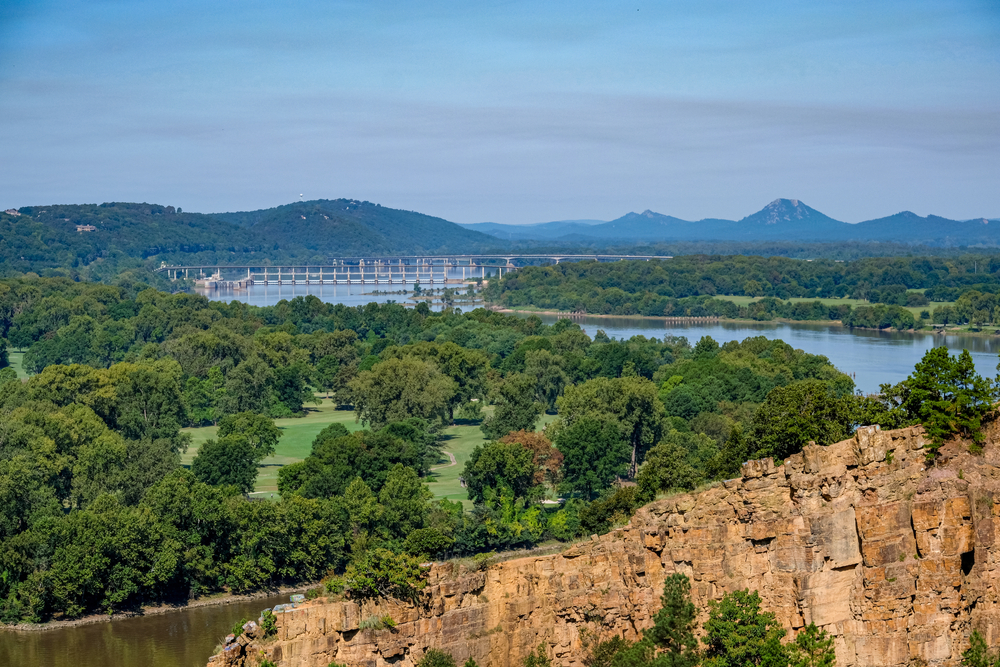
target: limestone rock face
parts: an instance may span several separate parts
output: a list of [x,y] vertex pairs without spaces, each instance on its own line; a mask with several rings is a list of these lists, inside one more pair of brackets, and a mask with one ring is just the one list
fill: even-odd
[[[603,639],[616,635],[635,640],[653,621],[665,577],[674,571],[688,575],[703,623],[708,602],[743,587],[758,591],[769,609],[792,634],[812,621],[834,635],[839,667],[958,665],[972,629],[978,629],[992,646],[1000,643],[1000,551],[993,545],[1000,514],[1000,451],[994,434],[984,456],[971,456],[959,442],[942,448],[942,464],[926,467],[920,427],[890,431],[865,426],[851,439],[829,446],[809,446],[777,467],[770,459],[745,463],[742,476],[697,493],[674,496],[640,508],[628,526],[574,545],[557,555],[521,558],[493,565],[483,572],[466,570],[451,562],[432,566],[422,605],[313,601],[278,614],[278,638],[232,645],[211,660],[212,667],[258,665],[265,657],[284,667],[326,667],[330,662],[367,667],[412,667],[430,647],[451,652],[460,666],[470,656],[484,667],[519,667],[527,653],[542,643],[556,666],[581,667],[586,636]],[[359,630],[363,618],[390,615],[397,625],[391,630]]]

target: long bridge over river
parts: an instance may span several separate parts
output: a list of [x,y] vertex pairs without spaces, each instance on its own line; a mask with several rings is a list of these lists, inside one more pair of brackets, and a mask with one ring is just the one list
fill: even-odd
[[474,255],[437,255],[328,258],[325,265],[269,265],[265,264],[230,266],[220,264],[189,266],[162,266],[156,271],[166,274],[170,279],[195,278],[208,287],[241,287],[254,284],[434,284],[500,277],[525,265],[590,260],[606,262],[626,260],[667,260],[669,256],[593,254],[589,255],[567,254],[478,254]]

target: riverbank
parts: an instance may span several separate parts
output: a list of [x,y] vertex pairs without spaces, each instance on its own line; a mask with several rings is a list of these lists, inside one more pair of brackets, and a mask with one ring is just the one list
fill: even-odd
[[890,331],[900,333],[910,332],[923,334],[962,335],[992,338],[1000,337],[1000,328],[976,331],[968,327],[957,326],[953,327],[922,327],[903,330],[845,326],[841,320],[797,320],[785,318],[762,320],[723,317],[719,316],[699,317],[652,316],[633,314],[628,315],[587,313],[565,311],[536,309],[529,307],[507,308],[491,304],[490,309],[496,312],[518,315],[541,315],[554,316],[573,320],[585,318],[618,319],[633,319],[668,323],[669,322],[701,324],[706,322],[740,324],[790,324],[840,327],[846,330],[869,331]]
[[44,623],[21,623],[13,625],[0,625],[0,631],[17,632],[44,632],[88,625],[117,622],[141,617],[154,616],[208,607],[237,604],[277,596],[303,592],[317,586],[317,581],[306,584],[269,589],[246,595],[222,594],[200,598],[177,604],[142,607],[139,611],[119,614],[92,614],[75,619],[61,620],[54,620]]

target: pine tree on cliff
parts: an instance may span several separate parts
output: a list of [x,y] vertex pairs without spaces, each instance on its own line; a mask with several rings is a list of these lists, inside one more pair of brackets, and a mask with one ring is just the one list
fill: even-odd
[[720,601],[710,603],[710,617],[704,627],[706,634],[701,640],[706,644],[704,667],[787,667],[789,663],[789,650],[780,642],[786,632],[777,622],[773,613],[761,611],[761,599],[757,591],[739,590],[728,594]]
[[834,667],[836,660],[835,652],[833,646],[833,638],[825,631],[817,627],[814,622],[799,632],[795,639],[790,667]]
[[[654,617],[655,625],[644,632],[643,639],[631,645],[615,645],[617,652],[610,662],[611,667],[696,667],[700,660],[698,645],[694,632],[696,609],[690,599],[690,580],[684,575],[676,573],[666,579],[661,600],[663,607]],[[599,654],[602,648],[612,642],[604,642],[594,653]]]
[[663,606],[655,617],[655,626],[644,633],[644,639],[648,639],[661,651],[657,657],[656,663],[657,667],[694,667],[700,660],[698,644],[693,632],[696,618],[696,609],[690,598],[690,581],[684,574],[675,573],[666,578],[661,599]]

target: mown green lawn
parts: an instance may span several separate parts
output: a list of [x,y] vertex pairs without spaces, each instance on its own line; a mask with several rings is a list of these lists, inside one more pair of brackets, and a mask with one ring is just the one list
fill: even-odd
[[[362,429],[361,423],[356,423],[354,411],[336,410],[332,402],[324,400],[320,406],[308,406],[308,412],[306,417],[274,420],[282,433],[274,455],[261,462],[254,492],[264,494],[277,494],[277,474],[281,467],[303,460],[310,454],[313,440],[319,432],[329,424],[338,422],[344,424],[351,432]],[[474,448],[486,441],[477,423],[460,423],[442,430],[443,450],[455,455],[456,465],[448,465],[451,461],[445,454],[434,468],[427,484],[435,497],[461,501],[468,507],[472,507],[465,490],[460,484],[459,477]],[[200,446],[206,441],[216,436],[217,426],[184,429],[192,438],[191,445],[182,457],[182,464],[188,466],[197,454]],[[553,420],[555,415],[546,415],[540,418],[536,428],[541,428]],[[490,407],[484,411],[489,414]]]
[[[786,299],[793,303],[818,301],[827,306],[834,305],[849,305],[853,308],[860,306],[874,305],[869,302],[857,299],[843,298],[797,298]],[[935,308],[946,305],[950,306],[954,306],[954,302],[932,302],[927,306],[906,307],[913,313],[915,319],[919,320],[920,312],[926,310],[932,313]],[[740,306],[747,306],[750,302],[759,300],[760,297],[741,296],[731,295],[719,295],[714,298],[730,301]],[[913,291],[924,291],[922,290],[910,290]]]
[[[439,464],[432,470],[428,485],[435,497],[461,501],[468,509],[473,505],[467,498],[466,489],[461,486],[459,479],[466,463],[475,447],[486,442],[479,425],[468,423],[445,428],[442,437],[442,450],[454,454],[457,465],[448,465],[450,459],[445,455]],[[543,414],[536,425],[536,429],[540,429],[555,419],[556,415]],[[491,408],[487,408],[483,411],[488,413]]]
[[9,362],[10,366],[14,368],[18,374],[18,377],[23,379],[29,376],[23,367],[23,363],[24,351],[16,351],[9,350],[8,353]]
[[[355,422],[355,413],[349,410],[336,410],[332,401],[324,400],[320,406],[308,405],[306,417],[275,420],[275,424],[281,429],[282,433],[274,455],[265,459],[259,468],[255,491],[259,493],[277,493],[277,473],[282,466],[301,461],[310,454],[313,440],[320,431],[331,423],[343,423],[351,432],[362,429],[362,425]],[[182,430],[192,436],[192,443],[187,452],[182,455],[182,463],[187,467],[197,454],[199,447],[207,440],[215,437],[217,428],[214,426]]]

